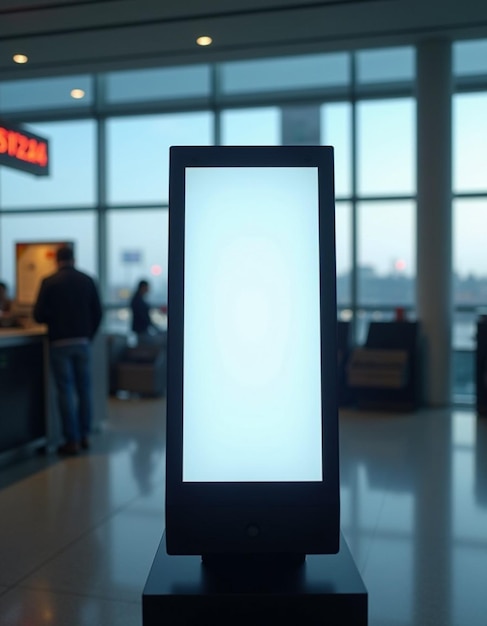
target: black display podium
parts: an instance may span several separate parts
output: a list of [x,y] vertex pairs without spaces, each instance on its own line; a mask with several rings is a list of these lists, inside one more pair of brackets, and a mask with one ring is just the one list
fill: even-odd
[[368,621],[368,594],[345,541],[342,536],[338,555],[308,555],[304,564],[289,567],[264,564],[248,566],[236,563],[231,566],[208,566],[203,564],[199,556],[167,556],[163,536],[144,589],[142,598],[143,626],[237,626],[366,626]]

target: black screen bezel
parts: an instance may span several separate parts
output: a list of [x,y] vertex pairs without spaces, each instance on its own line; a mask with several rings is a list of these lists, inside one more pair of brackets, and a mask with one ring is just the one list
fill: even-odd
[[[177,528],[170,520],[178,518],[180,514],[200,507],[217,511],[225,507],[240,509],[265,508],[271,516],[274,509],[284,510],[288,507],[321,507],[336,519],[339,514],[339,486],[338,449],[336,309],[335,225],[333,148],[328,146],[239,147],[191,147],[170,147],[169,222],[168,298],[167,436],[166,467],[166,521],[168,544]],[[183,482],[183,366],[184,344],[184,268],[185,246],[185,170],[190,167],[316,167],[318,171],[321,353],[322,421],[322,456],[323,480],[313,482]]]

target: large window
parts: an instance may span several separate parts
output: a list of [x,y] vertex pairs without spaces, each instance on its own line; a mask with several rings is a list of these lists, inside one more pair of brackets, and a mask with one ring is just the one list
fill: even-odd
[[[151,283],[150,298],[155,306],[165,306],[167,295],[167,255],[169,147],[173,145],[333,145],[335,162],[337,284],[339,313],[357,320],[358,339],[362,338],[370,318],[390,319],[396,306],[414,308],[416,163],[414,82],[415,52],[411,46],[385,49],[321,53],[174,67],[159,67],[107,72],[98,76],[82,76],[16,81],[0,84],[0,111],[12,115],[15,121],[50,139],[52,168],[50,176],[43,179],[3,168],[0,172],[0,276],[13,282],[12,242],[21,238],[69,238],[77,241],[77,255],[87,271],[100,273],[105,301],[118,322],[126,322],[126,306],[137,281],[146,277]],[[72,89],[83,90],[83,98],[73,98]]]
[[454,318],[452,338],[454,353],[454,399],[461,401],[472,401],[475,395],[475,369],[476,325],[479,315],[484,313],[487,302],[487,261],[485,257],[485,241],[483,225],[487,217],[487,125],[485,113],[487,105],[487,92],[485,88],[487,76],[487,39],[458,42],[453,45],[453,67],[456,86],[462,90],[453,96],[452,152],[453,156],[453,278]]
[[[357,244],[356,253],[355,280],[357,299],[355,304],[356,326],[356,338],[359,343],[365,341],[370,320],[386,321],[392,319],[396,308],[405,308],[412,318],[415,304],[416,205],[415,200],[416,182],[415,107],[413,98],[393,99],[371,99],[358,102],[356,113],[356,170],[357,190],[355,231]],[[370,67],[370,77],[379,80],[381,65]],[[373,55],[363,61],[363,80],[366,75],[366,62],[378,62],[380,58]]]
[[457,399],[470,402],[475,393],[474,376],[474,351],[476,347],[476,325],[479,314],[484,313],[487,302],[487,258],[485,254],[485,238],[482,226],[487,221],[487,197],[483,198],[457,199],[453,204],[453,295],[455,308],[452,338],[454,353],[454,392]]

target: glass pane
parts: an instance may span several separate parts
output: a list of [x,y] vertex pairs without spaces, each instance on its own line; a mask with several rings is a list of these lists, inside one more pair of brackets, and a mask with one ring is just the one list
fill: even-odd
[[476,343],[476,327],[478,316],[477,312],[473,311],[455,311],[454,316],[452,340],[452,345],[455,350],[474,350]]
[[486,114],[487,106],[487,93],[479,93],[456,95],[453,100],[453,187],[456,192],[465,192],[487,191],[487,118]]
[[352,256],[352,235],[351,224],[352,220],[350,203],[346,202],[337,202],[335,214],[336,228],[336,255],[337,289],[337,302],[339,306],[349,306],[351,302],[351,278]]
[[476,392],[475,375],[475,353],[474,349],[454,349],[452,353],[452,395],[454,402],[461,403],[465,403],[474,404]]
[[169,146],[174,145],[211,145],[213,136],[213,116],[206,112],[163,115],[153,115],[110,119],[107,124],[107,179],[108,201],[113,204],[131,204],[146,203],[165,204],[168,200],[169,161]]
[[221,141],[222,145],[281,145],[280,111],[277,107],[271,108],[243,109],[223,111],[221,117]]
[[43,177],[37,177],[21,172],[4,168],[0,169],[0,200],[2,208],[11,209],[34,208],[66,208],[66,206],[86,206],[95,204],[96,139],[96,126],[92,120],[30,124],[25,128],[49,139],[50,175]]
[[415,190],[415,155],[416,145],[414,100],[409,99],[400,99],[360,102],[357,107],[358,119],[358,190],[361,195],[402,194],[413,194]]
[[351,193],[351,169],[352,165],[351,146],[351,105],[348,103],[335,103],[322,105],[321,110],[321,145],[334,145],[335,175],[335,192],[337,196],[349,196]]
[[151,284],[147,300],[159,306],[167,304],[167,264],[168,242],[168,209],[146,210],[133,210],[110,210],[107,215],[108,246],[107,250],[108,268],[107,274],[108,300],[110,304],[127,304],[138,282],[144,278]]
[[486,243],[485,227],[481,226],[487,223],[487,199],[470,199],[466,200],[456,200],[453,204],[453,256],[454,278],[454,302],[458,305],[487,306],[487,256],[485,251]]
[[412,201],[391,202],[359,203],[357,209],[358,215],[358,288],[360,305],[369,305],[410,306],[414,304],[415,277],[416,270],[415,265],[416,236],[415,225],[415,207],[413,202]]
[[208,96],[210,91],[210,66],[200,65],[194,66],[167,68],[158,68],[115,72],[106,75],[106,95],[108,103],[138,102],[146,101],[191,98]]
[[92,210],[87,212],[51,213],[47,214],[37,213],[33,216],[25,214],[3,215],[1,219],[0,240],[0,264],[2,277],[9,285],[11,293],[14,294],[16,281],[15,272],[15,242],[73,241],[76,261],[76,266],[81,270],[95,276],[97,270],[96,215]]
[[221,78],[222,90],[224,94],[232,94],[254,92],[260,93],[274,91],[305,89],[347,85],[350,79],[349,58],[349,53],[335,53],[333,54],[320,54],[304,56],[230,62],[221,65]]
[[[58,108],[79,108],[93,105],[93,81],[91,76],[82,75],[78,76],[68,76],[3,82],[0,86],[0,111],[16,113],[27,110],[38,110]],[[85,92],[81,98],[79,90]],[[71,95],[73,90],[77,90]]]
[[487,74],[487,39],[457,42],[453,46],[453,70],[455,76],[464,76],[480,74]]
[[400,48],[388,48],[372,50],[365,50],[357,53],[357,79],[359,83],[375,83],[403,81],[412,81],[415,76],[415,52],[413,47],[402,47]]

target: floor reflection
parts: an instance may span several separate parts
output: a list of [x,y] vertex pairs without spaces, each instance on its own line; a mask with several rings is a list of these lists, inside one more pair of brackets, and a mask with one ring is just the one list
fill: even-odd
[[343,529],[369,591],[370,623],[378,625],[484,625],[487,606],[487,595],[481,592],[479,580],[487,580],[487,421],[468,411],[434,410],[405,415],[379,415],[345,412],[341,415],[342,519]]
[[[374,626],[486,626],[487,609],[487,418],[479,418],[470,410],[431,410],[408,414],[385,414],[343,411],[340,418],[341,516],[343,533],[369,592],[369,625]],[[94,436],[91,451],[74,459],[31,459],[0,471],[0,533],[4,539],[0,545],[0,623],[30,623],[83,624],[105,623],[114,626],[141,626],[141,593],[163,531],[165,462],[165,399],[140,399],[110,400],[107,420],[101,432]]]

